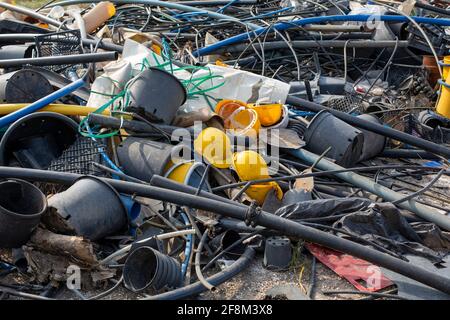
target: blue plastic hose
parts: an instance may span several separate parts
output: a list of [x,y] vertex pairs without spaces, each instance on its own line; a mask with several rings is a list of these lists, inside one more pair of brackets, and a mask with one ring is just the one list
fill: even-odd
[[221,13],[229,7],[239,2],[239,0],[230,0],[230,2],[225,5],[217,10],[216,12]]
[[281,9],[266,13],[260,15],[254,16],[247,18],[242,19],[242,21],[254,20],[263,18],[273,16],[279,13],[285,12],[286,11],[291,10],[295,8],[294,6],[289,6],[291,7],[286,7]]
[[[185,253],[184,251],[185,258],[182,264],[181,270],[183,279],[185,278],[190,259],[192,253],[193,245],[193,235],[192,234],[188,235],[187,234],[187,239],[185,249]],[[184,222],[187,227],[190,223],[189,219],[187,216],[184,212],[181,212],[180,214]]]
[[[405,16],[387,15],[334,15],[332,16],[323,16],[307,18],[285,22],[278,23],[270,27],[261,27],[255,30],[253,30],[251,34],[255,35],[259,35],[275,29],[281,31],[289,29],[298,26],[302,26],[310,24],[315,24],[327,22],[364,22],[371,19],[388,22],[410,22]],[[209,46],[199,49],[192,54],[197,57],[207,55],[214,52],[219,49],[228,46],[250,39],[251,35],[248,33],[243,33],[218,42]],[[450,19],[419,17],[410,17],[418,23],[429,24],[443,26],[450,26]]]
[[0,128],[7,126],[25,116],[41,109],[59,99],[75,91],[85,85],[84,79],[80,79],[48,95],[25,107],[7,115],[1,118],[0,119]]

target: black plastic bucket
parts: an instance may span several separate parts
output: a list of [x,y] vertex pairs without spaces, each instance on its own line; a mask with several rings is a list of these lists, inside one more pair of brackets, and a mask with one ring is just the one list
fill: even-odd
[[10,179],[5,181],[0,182],[0,248],[17,248],[25,244],[29,239],[33,231],[39,224],[41,216],[47,209],[47,201],[45,195],[34,185],[25,181],[14,179]]
[[66,149],[74,143],[78,135],[78,124],[68,117],[57,113],[49,112],[36,112],[23,117],[12,124],[7,130],[3,136],[0,143],[0,165],[7,166],[17,166],[38,169],[47,169],[53,160],[57,159]]
[[97,240],[120,231],[126,227],[128,220],[127,211],[117,191],[107,183],[95,177],[87,176],[79,179],[68,189],[49,198],[48,202],[49,212],[45,217],[44,221],[46,225],[58,232],[81,235],[91,240]]
[[321,111],[313,118],[306,131],[304,136],[306,144],[306,149],[316,154],[320,155],[330,147],[332,148],[325,156],[336,160],[336,164],[346,167],[350,167],[359,161],[363,149],[364,137],[362,131],[348,124],[326,111]]
[[[209,246],[214,250],[214,255],[216,255],[221,251],[227,248],[231,245],[242,238],[239,233],[233,230],[227,230],[219,235],[215,237],[209,242]],[[228,259],[237,259],[242,255],[245,250],[245,246],[241,243],[224,254],[224,257]]]
[[162,175],[170,168],[172,157],[184,157],[183,152],[188,152],[187,156],[189,156],[191,152],[188,146],[180,145],[174,146],[170,144],[152,141],[146,139],[129,137],[117,147],[117,153],[119,162],[125,173],[135,178],[145,181],[150,181],[153,175]]
[[130,101],[127,111],[132,111],[141,114],[154,121],[163,122],[167,124],[171,124],[180,106],[184,104],[187,98],[187,93],[182,83],[172,74],[154,67],[144,71],[134,79],[129,87]]
[[[381,153],[384,149],[386,144],[386,137],[373,132],[367,130],[361,129],[364,136],[364,140],[363,149],[361,154],[360,161],[364,161],[372,158],[376,156]],[[373,115],[368,114],[364,114],[357,117],[377,124],[382,124],[382,121],[377,117]]]
[[177,260],[165,255],[150,247],[144,246],[136,249],[128,256],[123,269],[123,275],[125,287],[134,292],[140,292],[150,287],[159,290],[166,287],[171,288],[175,288],[180,286],[182,282],[181,267]]

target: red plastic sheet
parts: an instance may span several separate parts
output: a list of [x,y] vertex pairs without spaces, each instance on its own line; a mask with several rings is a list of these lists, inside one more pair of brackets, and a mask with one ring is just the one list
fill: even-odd
[[380,268],[366,261],[359,259],[347,254],[342,253],[314,244],[306,244],[307,249],[322,263],[335,272],[335,273],[349,281],[355,288],[361,291],[371,292],[375,292],[390,286],[394,283],[383,275]]

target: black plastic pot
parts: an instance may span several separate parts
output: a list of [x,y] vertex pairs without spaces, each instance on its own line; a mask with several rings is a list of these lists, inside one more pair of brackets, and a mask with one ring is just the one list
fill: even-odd
[[58,232],[81,235],[91,240],[98,240],[124,229],[128,222],[127,211],[117,191],[107,183],[100,179],[94,177],[86,176],[76,181],[70,188],[49,198],[48,202],[49,208],[49,213],[45,216],[44,221],[46,225]]
[[[232,230],[228,230],[214,238],[209,242],[209,246],[214,250],[214,255],[218,254],[221,251],[233,244],[241,238],[238,232]],[[245,245],[240,244],[225,253],[224,256],[227,259],[236,259],[244,253],[245,249]]]
[[281,271],[286,269],[289,265],[292,258],[292,251],[290,239],[286,237],[274,236],[266,239],[265,244],[264,258],[263,263],[265,267],[270,269],[277,270]]
[[[362,152],[359,161],[362,161],[370,159],[378,155],[384,150],[386,142],[386,137],[367,130],[362,130],[364,137],[364,142]],[[382,121],[377,117],[373,115],[368,114],[364,114],[357,117],[377,124],[382,124]]]
[[364,136],[361,130],[355,128],[326,111],[321,111],[313,118],[306,131],[304,137],[307,150],[316,154],[321,154],[331,147],[331,149],[325,156],[336,160],[336,164],[346,167],[352,166],[358,162],[362,152],[364,140]]
[[144,231],[143,234],[138,237],[135,242],[133,242],[130,252],[131,253],[137,249],[141,247],[150,247],[158,251],[163,252],[163,241],[157,239],[156,236],[164,233],[164,230],[156,227],[150,227]]
[[27,168],[42,169],[47,169],[53,160],[57,159],[62,153],[66,149],[75,142],[78,134],[78,124],[74,121],[66,116],[51,112],[40,112],[30,114],[14,122],[6,131],[0,142],[0,165],[9,166],[19,166]]
[[184,147],[182,146],[174,146],[170,144],[152,141],[146,139],[129,137],[117,147],[117,151],[119,162],[121,166],[126,174],[144,181],[150,181],[153,175],[164,175],[172,156],[178,156]]
[[41,217],[47,208],[47,201],[45,195],[36,187],[32,184],[25,181],[13,179],[0,182],[0,248],[17,248],[25,244],[29,239],[34,229],[38,226]]
[[130,103],[127,110],[139,113],[154,121],[163,122],[167,124],[171,124],[180,106],[184,104],[187,98],[187,94],[186,90],[180,81],[172,74],[157,68],[150,68],[139,75],[134,79],[129,87],[130,99]]
[[134,292],[140,292],[150,287],[159,290],[166,287],[171,288],[175,288],[181,286],[182,278],[180,264],[174,259],[161,253],[150,247],[139,247],[128,256],[123,269],[123,275],[125,287]]
[[28,69],[24,69],[6,74],[0,76],[0,101],[3,103],[32,103],[52,93],[53,92],[53,88],[47,78],[36,70]]

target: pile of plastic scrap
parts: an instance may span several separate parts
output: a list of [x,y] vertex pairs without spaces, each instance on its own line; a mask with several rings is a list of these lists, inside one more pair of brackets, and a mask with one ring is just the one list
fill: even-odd
[[[5,299],[194,299],[231,298],[221,289],[238,280],[248,293],[241,298],[292,299],[450,299],[450,7],[446,1],[247,0],[121,1],[64,0],[45,2],[32,9],[7,1],[0,2],[0,298]],[[329,276],[339,280],[332,291],[326,282]],[[285,283],[269,280],[280,274],[285,275]]]

